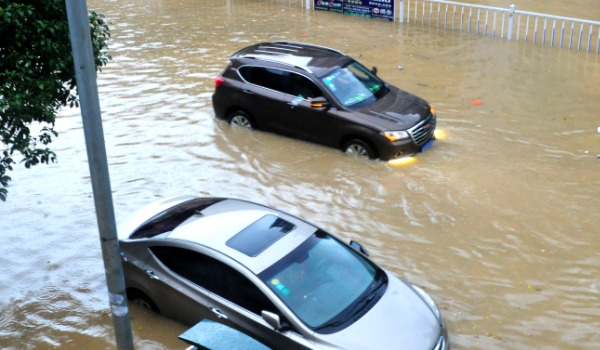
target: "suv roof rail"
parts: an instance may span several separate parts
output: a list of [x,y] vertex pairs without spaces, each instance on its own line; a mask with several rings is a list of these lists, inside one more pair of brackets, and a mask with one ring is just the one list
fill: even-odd
[[277,44],[292,45],[309,47],[328,51],[332,52],[337,53],[343,56],[346,56],[343,52],[324,46],[313,44],[301,42],[287,41],[276,41],[272,44]]
[[244,55],[243,57],[245,58],[254,59],[271,62],[301,69],[309,73],[313,73],[309,68],[302,66],[289,63],[282,60],[278,60],[273,58],[269,58],[264,56],[256,55],[248,54],[250,55]]

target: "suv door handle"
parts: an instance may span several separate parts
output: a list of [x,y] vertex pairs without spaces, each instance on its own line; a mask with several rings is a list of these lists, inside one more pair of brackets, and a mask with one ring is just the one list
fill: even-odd
[[249,94],[253,94],[255,93],[250,90],[249,90],[246,89],[242,91],[245,93]]
[[152,279],[156,280],[160,280],[160,278],[159,277],[155,275],[153,271],[147,269],[146,271],[145,269],[146,274]]
[[213,307],[209,309],[219,318],[221,318],[228,319],[228,318],[219,308]]

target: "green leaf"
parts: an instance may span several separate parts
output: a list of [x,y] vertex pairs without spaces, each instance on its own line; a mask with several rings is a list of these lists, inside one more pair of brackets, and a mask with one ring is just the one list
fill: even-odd
[[[27,168],[43,163],[56,162],[56,154],[47,148],[58,134],[53,128],[59,108],[65,106],[78,107],[77,85],[71,49],[66,8],[64,0],[30,0],[25,2],[0,0],[0,96],[0,141],[5,149],[0,156],[0,189],[1,199],[5,201],[7,192],[6,188],[10,179],[5,173],[13,170],[14,157]],[[95,63],[97,72],[110,61],[106,38],[110,36],[110,30],[103,15],[89,11],[90,32]],[[41,125],[41,131],[37,134],[29,129],[33,126]]]

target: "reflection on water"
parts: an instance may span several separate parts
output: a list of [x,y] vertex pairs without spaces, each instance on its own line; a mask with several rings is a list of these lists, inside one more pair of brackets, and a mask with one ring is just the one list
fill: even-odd
[[[428,290],[437,300],[447,321],[454,348],[592,348],[600,343],[600,260],[599,256],[600,206],[600,143],[598,55],[420,27],[306,11],[296,2],[283,6],[273,2],[134,1],[93,1],[90,7],[107,15],[112,24],[111,62],[98,79],[117,220],[121,220],[137,208],[157,198],[183,194],[231,196],[260,202],[308,219],[344,238],[360,241],[384,267]],[[398,165],[358,159],[339,151],[260,132],[231,127],[214,119],[210,100],[215,76],[223,69],[230,54],[249,43],[271,40],[295,40],[336,47],[369,65],[377,65],[381,78],[429,100],[436,107],[440,131],[435,145],[408,164]],[[80,116],[76,110],[65,110],[56,125],[59,136],[53,145],[60,163],[29,170],[16,169],[8,203],[1,205],[0,286],[0,347],[9,349],[84,348],[102,349],[114,347]],[[186,344],[176,339],[185,327],[131,305],[136,348],[144,349],[184,349]],[[600,9],[590,0],[581,2],[531,1],[516,4],[519,8],[596,19],[600,18]],[[496,7],[500,1],[479,1]],[[482,105],[470,106],[472,100],[483,100]]]

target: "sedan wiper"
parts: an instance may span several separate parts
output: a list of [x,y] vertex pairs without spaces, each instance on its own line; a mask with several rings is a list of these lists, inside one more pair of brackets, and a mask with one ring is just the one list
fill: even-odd
[[378,294],[377,292],[382,286],[386,285],[386,279],[382,279],[381,281],[376,281],[377,285],[372,289],[364,294],[359,300],[357,300],[353,306],[345,312],[343,317],[331,322],[325,323],[315,328],[314,330],[319,330],[332,327],[336,327],[341,325],[347,322],[355,316],[360,313],[366,308],[372,304],[373,299],[375,299]]
[[327,328],[336,327],[341,325],[347,322],[351,319],[358,314],[368,306],[369,306],[373,297],[372,293],[368,293],[367,295],[362,297],[352,308],[348,310],[342,318],[331,322],[325,323],[317,327],[313,330],[319,330]]
[[342,319],[336,321],[325,323],[313,329],[316,330],[314,331],[327,328],[340,326],[346,322],[346,319]]

